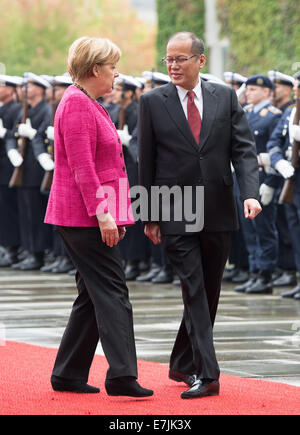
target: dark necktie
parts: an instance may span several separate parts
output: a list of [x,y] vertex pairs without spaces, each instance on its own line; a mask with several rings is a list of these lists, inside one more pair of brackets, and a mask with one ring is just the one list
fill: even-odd
[[198,109],[194,101],[195,94],[194,91],[188,91],[187,96],[188,94],[187,111],[187,116],[188,122],[195,139],[196,143],[199,145],[200,141],[201,123],[201,117]]

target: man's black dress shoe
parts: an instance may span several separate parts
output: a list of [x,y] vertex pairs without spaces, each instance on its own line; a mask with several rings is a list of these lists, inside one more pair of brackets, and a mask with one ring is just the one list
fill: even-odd
[[51,379],[51,384],[54,391],[65,392],[84,393],[88,394],[89,393],[91,394],[100,393],[100,389],[89,385],[87,383],[81,382],[68,382],[56,381]]
[[53,265],[51,272],[54,273],[67,273],[74,268],[74,266],[70,259],[66,256],[63,256],[59,257],[59,260],[57,264]]
[[247,288],[251,287],[255,282],[257,278],[257,273],[251,272],[249,278],[245,283],[235,287],[234,290],[235,291],[239,293],[241,293],[246,292]]
[[147,274],[141,275],[136,278],[136,281],[141,282],[147,282],[152,281],[152,280],[159,272],[161,268],[160,266],[154,263],[153,263],[151,267],[151,268]]
[[284,271],[282,275],[272,282],[275,287],[288,286],[293,286],[297,285],[297,280],[296,271]]
[[300,284],[298,285],[292,289],[284,292],[281,295],[281,297],[288,298],[294,298],[295,295],[299,292],[300,292]]
[[135,378],[129,377],[121,377],[110,380],[106,380],[105,385],[106,391],[109,396],[120,396],[141,397],[148,397],[153,395],[153,390],[148,389],[141,387]]
[[226,281],[231,282],[233,277],[237,275],[239,271],[240,270],[236,267],[235,267],[231,269],[225,269],[224,273],[223,274],[222,281]]
[[262,270],[258,272],[257,280],[252,285],[245,290],[246,294],[272,294],[273,290],[272,276],[272,272],[268,270]]
[[140,274],[139,265],[138,267],[139,262],[137,260],[135,261],[131,261],[127,263],[125,270],[125,277],[126,281],[132,281],[136,279]]
[[184,374],[178,371],[174,370],[170,370],[169,373],[169,378],[177,382],[184,382],[186,385],[191,386],[193,385],[196,380],[196,375],[192,375]]
[[168,265],[169,266],[166,266],[162,267],[158,274],[151,280],[152,283],[159,284],[168,283],[172,283],[173,279],[173,272],[172,267]]
[[198,398],[209,396],[215,396],[219,394],[219,392],[220,386],[218,381],[216,380],[203,380],[197,379],[194,383],[190,389],[185,391],[181,393],[181,398],[185,399]]
[[241,269],[237,274],[233,276],[231,281],[234,283],[242,283],[246,282],[249,278],[249,272],[246,270]]

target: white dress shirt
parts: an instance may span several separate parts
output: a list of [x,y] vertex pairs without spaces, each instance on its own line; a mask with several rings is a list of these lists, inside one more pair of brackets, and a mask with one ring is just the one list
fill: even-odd
[[[195,96],[194,100],[195,104],[199,111],[202,120],[203,116],[203,100],[201,84],[201,80],[199,77],[199,82],[193,90],[195,92]],[[176,86],[179,98],[184,112],[187,119],[187,107],[188,95],[187,97],[188,90],[185,89],[179,86]]]

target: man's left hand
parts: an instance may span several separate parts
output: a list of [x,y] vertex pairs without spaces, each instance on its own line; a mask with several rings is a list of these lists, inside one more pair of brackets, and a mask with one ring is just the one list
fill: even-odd
[[245,218],[254,219],[262,210],[262,209],[259,203],[256,199],[252,198],[251,198],[244,200],[244,214]]

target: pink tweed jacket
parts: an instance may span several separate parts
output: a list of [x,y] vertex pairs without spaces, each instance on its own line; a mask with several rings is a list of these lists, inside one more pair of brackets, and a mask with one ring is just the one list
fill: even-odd
[[55,134],[54,141],[55,169],[45,219],[45,223],[63,226],[76,227],[93,227],[98,226],[96,215],[109,210],[118,226],[134,224],[129,193],[129,187],[123,154],[121,141],[107,111],[77,88],[71,85],[65,92],[56,112],[54,127]]

